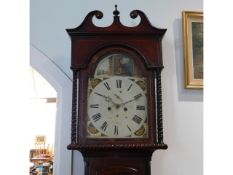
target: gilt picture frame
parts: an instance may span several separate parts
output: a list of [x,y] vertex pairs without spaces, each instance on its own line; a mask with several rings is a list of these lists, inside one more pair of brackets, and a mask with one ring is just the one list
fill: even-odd
[[192,89],[203,89],[203,70],[204,66],[203,63],[204,59],[203,54],[203,12],[187,11],[183,11],[182,14],[182,21],[184,49],[184,72],[185,84],[185,88]]

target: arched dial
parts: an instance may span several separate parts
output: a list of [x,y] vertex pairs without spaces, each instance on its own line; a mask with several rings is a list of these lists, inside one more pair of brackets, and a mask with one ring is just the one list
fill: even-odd
[[140,129],[146,121],[147,115],[147,99],[144,90],[136,83],[128,77],[117,76],[113,76],[100,82],[92,91],[89,96],[88,101],[88,115],[89,119],[94,127],[101,133],[107,136],[107,137],[118,138],[133,137],[134,133]]

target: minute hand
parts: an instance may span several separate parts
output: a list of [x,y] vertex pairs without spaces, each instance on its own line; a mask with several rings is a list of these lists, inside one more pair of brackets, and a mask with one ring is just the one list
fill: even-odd
[[142,96],[141,92],[140,94],[139,94],[135,96],[134,97],[134,98],[130,100],[120,104],[122,105],[120,106],[124,106],[124,105],[133,101],[136,100]]

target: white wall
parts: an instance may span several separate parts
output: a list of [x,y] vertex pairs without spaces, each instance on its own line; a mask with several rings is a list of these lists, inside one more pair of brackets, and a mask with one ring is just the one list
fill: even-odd
[[[181,20],[181,11],[188,10],[202,11],[203,7],[202,0],[175,0],[177,1],[163,0],[159,1],[151,0],[144,1],[138,0],[131,1],[121,0],[116,1],[110,0],[95,1],[83,0],[72,0],[68,1],[62,0],[51,0],[49,1],[42,0],[38,1],[31,1],[31,14],[30,18],[31,30],[31,45],[52,60],[68,77],[72,78],[70,68],[70,50],[71,43],[69,38],[64,29],[77,27],[89,11],[96,10],[100,10],[104,12],[104,17],[100,25],[109,25],[112,21],[112,13],[115,4],[118,4],[118,8],[121,13],[121,19],[124,24],[130,26],[136,24],[128,15],[132,10],[137,9],[144,11],[153,25],[160,28],[166,28],[168,29],[163,40],[163,58],[165,67],[162,73],[163,99],[164,129],[164,140],[168,145],[168,150],[155,152],[151,163],[152,169],[152,175],[201,175],[203,168],[203,135],[203,90],[187,90],[183,88],[184,81],[183,74],[183,50]],[[83,175],[83,165],[81,155],[75,152],[74,167],[74,174],[79,175]],[[72,108],[64,105],[60,108]],[[58,149],[66,149],[64,146]],[[71,167],[62,167],[66,169]]]

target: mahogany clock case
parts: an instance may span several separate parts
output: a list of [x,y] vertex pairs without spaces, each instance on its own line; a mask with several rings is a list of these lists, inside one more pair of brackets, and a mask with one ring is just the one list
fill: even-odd
[[[121,24],[118,10],[116,9],[113,13],[113,24],[107,27],[98,27],[94,25],[92,21],[94,16],[100,20],[103,16],[102,12],[98,11],[93,11],[88,14],[81,25],[76,28],[67,30],[72,42],[72,51],[71,68],[73,72],[73,80],[72,115],[72,120],[71,143],[67,149],[71,149],[83,151],[99,149],[102,150],[122,149],[130,150],[130,148],[155,150],[158,149],[166,149],[167,145],[163,143],[162,110],[161,81],[161,72],[163,68],[162,59],[162,46],[161,41],[167,29],[159,29],[152,26],[143,12],[135,10],[130,13],[131,18],[135,18],[139,16],[141,18],[141,22],[136,27],[127,27]],[[113,53],[122,53],[130,56],[140,68],[142,75],[146,77],[147,81],[147,94],[148,114],[147,118],[148,122],[148,138],[126,138],[122,139],[114,138],[106,138],[96,139],[87,137],[86,121],[87,119],[87,98],[88,94],[87,90],[88,84],[88,79],[92,77],[98,64],[104,56]]]

